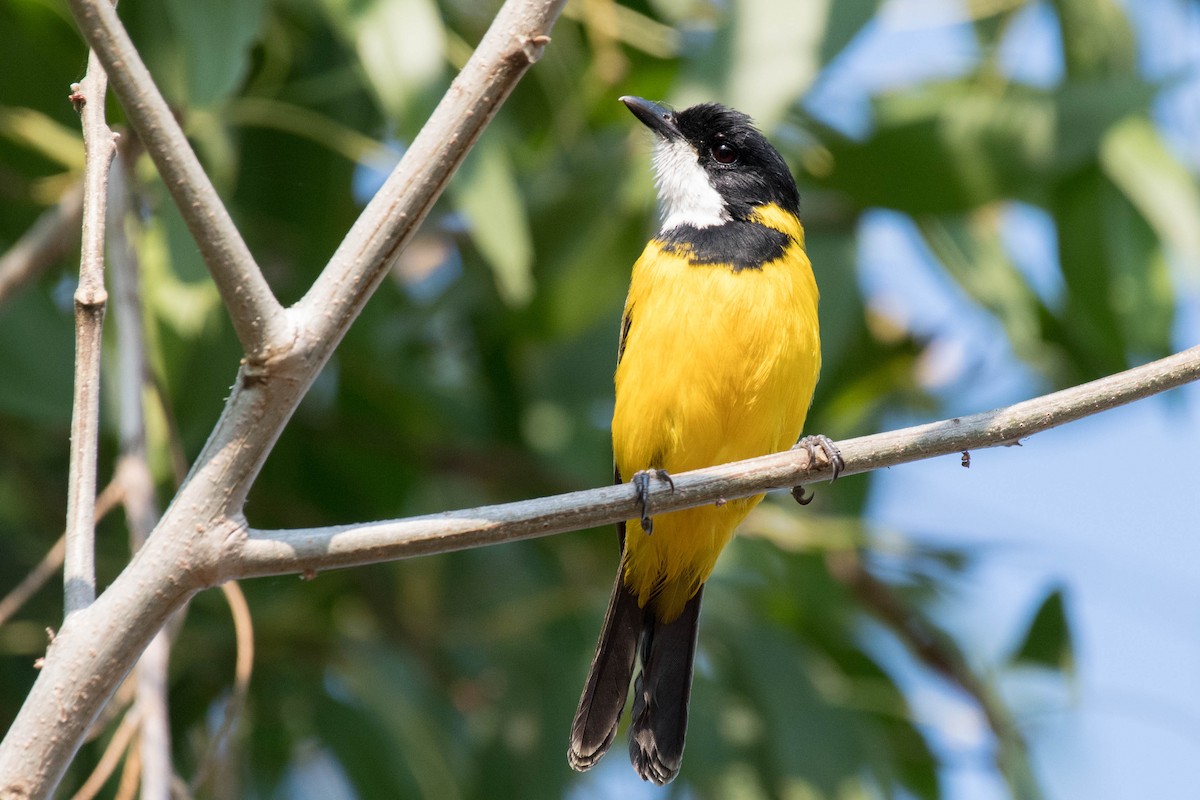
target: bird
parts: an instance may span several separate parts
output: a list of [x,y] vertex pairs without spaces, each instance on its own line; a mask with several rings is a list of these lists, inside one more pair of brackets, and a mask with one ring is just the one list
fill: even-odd
[[[657,480],[673,486],[672,474],[798,447],[807,449],[811,464],[819,450],[836,473],[844,466],[836,446],[825,436],[800,437],[819,375],[821,363],[817,285],[806,251],[796,183],[785,161],[747,115],[718,103],[703,103],[679,110],[635,96],[619,98],[654,135],[652,164],[663,223],[634,265],[620,324],[612,431],[615,482],[630,480],[641,503],[641,516],[617,524],[621,559],[595,653],[569,734],[568,763],[579,772],[593,767],[613,743],[640,654],[641,669],[634,683],[629,740],[630,759],[640,778],[661,785],[673,780],[681,769],[703,588],[733,531],[764,495],[760,495],[656,515],[649,509],[649,489]],[[804,504],[809,498],[798,488],[792,494]]]

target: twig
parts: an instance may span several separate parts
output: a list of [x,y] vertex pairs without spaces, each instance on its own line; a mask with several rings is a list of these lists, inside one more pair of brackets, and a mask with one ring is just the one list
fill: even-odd
[[134,800],[139,785],[141,772],[141,747],[130,747],[113,800]]
[[155,84],[109,0],[68,0],[70,9],[86,41],[112,73],[112,85],[133,128],[137,131],[197,244],[230,315],[234,327],[248,357],[253,361],[270,358],[273,349],[288,345],[291,339],[282,327],[287,323],[282,310],[229,214],[187,140],[185,134]]
[[[39,562],[0,602],[0,626],[4,625],[25,603],[51,579],[63,563],[65,551],[65,532]],[[96,499],[94,511],[94,521],[97,525],[121,499],[123,491],[119,481],[114,477]]]
[[35,280],[52,265],[78,246],[83,204],[82,182],[72,186],[63,195],[57,204],[44,212],[22,237],[0,257],[0,306],[27,284]]
[[138,708],[134,707],[125,714],[92,772],[77,792],[72,796],[72,800],[91,800],[100,792],[126,752],[133,737],[138,730],[139,720]]
[[254,641],[252,617],[244,594],[235,580],[220,585],[229,606],[235,630],[236,652],[234,683],[230,696],[226,702],[221,724],[211,738],[204,757],[188,789],[193,796],[205,783],[216,768],[217,763],[227,758],[226,745],[237,728],[244,710],[254,663]]
[[[110,240],[113,266],[113,303],[117,337],[118,425],[121,453],[115,470],[124,488],[124,507],[129,530],[131,550],[135,552],[143,546],[159,517],[152,474],[148,463],[144,397],[147,386],[148,365],[139,284],[139,264],[126,231],[126,225],[135,224],[131,209],[131,166],[118,159],[111,184]],[[142,796],[148,798],[169,798],[173,773],[167,693],[170,641],[166,628],[158,632],[140,659],[136,671],[136,703],[141,719],[140,751]]]
[[80,278],[75,294],[76,340],[73,412],[72,417],[64,572],[65,612],[68,616],[91,604],[95,598],[94,509],[99,420],[101,339],[107,296],[104,285],[105,216],[110,165],[116,152],[115,135],[108,127],[105,116],[106,75],[94,53],[89,53],[87,73],[81,83],[73,86],[72,100],[81,111],[85,153]]
[[172,778],[174,773],[171,756],[171,742],[167,695],[167,683],[170,649],[169,635],[165,627],[157,633],[141,655],[136,668],[136,682],[135,706],[141,713],[140,744],[139,749],[141,773],[142,796],[146,798],[169,798]]
[[[459,550],[592,527],[634,517],[638,502],[629,484],[506,504],[382,522],[280,531],[250,529],[244,540],[230,539],[230,556],[222,560],[221,578],[239,578],[320,570]],[[996,410],[839,442],[845,464],[843,476],[948,454],[1012,444],[1039,432],[1200,379],[1200,346],[1106,378]],[[650,500],[656,514],[830,478],[828,464],[809,465],[806,451],[800,449],[675,475],[673,488],[658,481],[651,486]]]

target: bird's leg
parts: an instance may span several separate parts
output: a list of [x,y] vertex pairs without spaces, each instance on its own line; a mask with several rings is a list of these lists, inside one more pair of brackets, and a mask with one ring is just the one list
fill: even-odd
[[[804,449],[808,455],[810,467],[816,463],[817,451],[821,451],[832,470],[831,482],[836,480],[845,466],[844,461],[838,448],[827,436],[818,434],[802,437],[792,449]],[[806,494],[803,485],[793,487],[791,491],[794,498],[801,505],[808,505],[813,498],[814,494]]]
[[667,482],[673,492],[675,487],[673,480],[668,472],[664,469],[651,469],[637,471],[632,477],[631,483],[634,487],[641,505],[642,511],[640,521],[642,528],[646,535],[652,534],[653,522],[649,513],[649,485],[652,477]]

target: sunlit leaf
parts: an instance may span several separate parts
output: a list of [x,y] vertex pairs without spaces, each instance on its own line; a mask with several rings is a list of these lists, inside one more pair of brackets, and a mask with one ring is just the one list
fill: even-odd
[[1113,0],[1053,0],[1052,5],[1057,13],[1068,75],[1077,78],[1091,78],[1127,75],[1133,71],[1135,64],[1133,32],[1122,8]]
[[439,79],[443,71],[446,34],[437,5],[430,0],[325,0],[323,4],[332,22],[352,43],[357,52],[371,89],[388,115],[394,119],[402,119],[411,111],[410,103]]
[[198,3],[187,0],[166,0],[165,9],[176,34],[179,51],[183,59],[188,101],[196,106],[205,107],[217,103],[235,90],[244,78],[250,62],[250,49],[260,36],[265,7],[263,0],[208,0]]
[[1200,187],[1197,180],[1169,150],[1158,132],[1146,117],[1131,116],[1112,128],[1104,138],[1100,148],[1100,164],[1105,173],[1133,204],[1152,227],[1157,238],[1185,258],[1200,264]]
[[481,143],[466,161],[451,189],[459,207],[468,219],[472,239],[491,266],[501,296],[509,305],[520,306],[529,302],[535,289],[532,272],[533,252],[526,211],[509,156],[499,138],[494,136]]

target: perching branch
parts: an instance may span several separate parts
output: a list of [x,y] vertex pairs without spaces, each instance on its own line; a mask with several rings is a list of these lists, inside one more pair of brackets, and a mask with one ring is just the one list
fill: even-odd
[[116,150],[116,136],[108,127],[105,115],[106,75],[94,53],[89,53],[88,72],[82,82],[73,86],[72,100],[81,111],[85,154],[85,171],[83,188],[82,239],[79,283],[74,296],[76,341],[75,369],[64,564],[65,614],[70,615],[89,605],[95,597],[94,532],[94,511],[99,423],[101,339],[107,296],[104,285],[105,229],[109,172]]
[[284,314],[229,214],[187,140],[185,134],[150,75],[109,0],[68,0],[70,9],[84,38],[110,73],[112,84],[129,120],[148,151],[199,248],[230,315],[235,330],[249,358],[253,360],[270,358],[272,348],[287,340]]
[[[506,504],[382,522],[282,531],[249,530],[243,540],[230,541],[230,557],[221,560],[223,578],[307,572],[452,551],[532,538],[616,522],[639,514],[633,488],[626,484]],[[1062,391],[988,412],[838,442],[845,462],[843,476],[959,452],[1012,444],[1036,433],[1200,379],[1200,345],[1152,363]],[[660,482],[651,483],[651,512],[660,513],[828,479],[831,473],[827,464],[810,465],[803,449],[673,475],[674,489]]]

